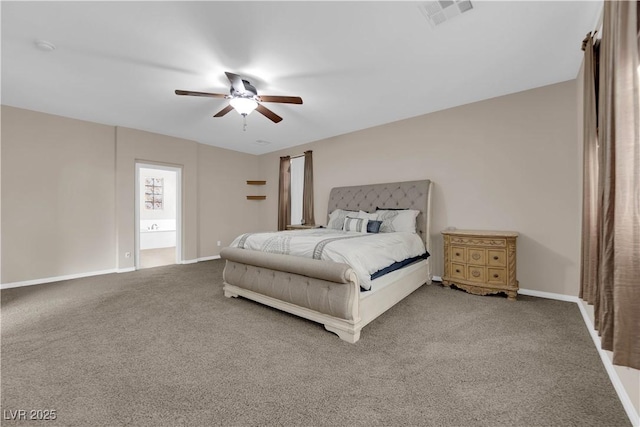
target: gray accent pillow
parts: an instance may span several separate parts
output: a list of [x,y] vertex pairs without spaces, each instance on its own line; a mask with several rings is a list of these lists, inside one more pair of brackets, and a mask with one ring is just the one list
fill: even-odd
[[356,218],[347,216],[345,220],[343,230],[346,231],[353,231],[361,233],[367,233],[367,228],[368,220],[361,218]]

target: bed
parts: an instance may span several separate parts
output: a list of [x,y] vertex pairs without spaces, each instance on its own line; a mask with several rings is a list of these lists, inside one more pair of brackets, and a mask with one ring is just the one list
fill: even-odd
[[[322,324],[325,329],[338,335],[342,340],[352,343],[359,341],[362,328],[424,284],[431,283],[431,271],[429,259],[420,259],[392,272],[370,281],[368,291],[361,289],[362,275],[347,263],[232,247],[222,249],[220,256],[227,261],[223,272],[224,292],[226,297],[243,297]],[[328,208],[329,214],[337,209],[373,212],[377,209],[409,209],[419,211],[416,220],[416,232],[427,251],[431,253],[430,234],[432,184],[430,180],[413,181],[333,188],[330,193]],[[297,230],[282,233],[298,233]]]

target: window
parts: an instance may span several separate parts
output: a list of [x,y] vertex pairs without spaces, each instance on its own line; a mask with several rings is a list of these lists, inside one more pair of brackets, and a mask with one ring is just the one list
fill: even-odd
[[292,225],[300,225],[303,221],[303,202],[304,180],[304,174],[305,156],[300,156],[291,159],[290,162],[291,167],[290,171],[291,175],[291,222]]
[[279,168],[278,209],[278,230],[285,230],[288,225],[297,225],[314,226],[315,222],[313,196],[313,168],[312,151],[308,150],[301,156],[284,156],[280,157]]

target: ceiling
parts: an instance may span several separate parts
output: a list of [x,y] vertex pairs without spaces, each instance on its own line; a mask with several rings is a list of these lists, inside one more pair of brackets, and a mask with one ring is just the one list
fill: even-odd
[[[2,33],[1,104],[116,126],[129,127],[194,140],[201,143],[254,154],[260,154],[464,104],[576,78],[582,60],[581,41],[597,24],[602,1],[474,2],[472,10],[435,27],[428,22],[418,2],[1,2]],[[263,104],[285,119],[277,125],[255,111],[248,116],[245,132],[242,117],[233,111],[221,118],[211,117],[228,104],[228,100],[174,95],[174,89],[227,93],[230,87],[224,71],[240,74],[254,85],[260,94],[303,97],[304,105]],[[46,53],[35,46],[36,39],[54,43],[56,50]]]

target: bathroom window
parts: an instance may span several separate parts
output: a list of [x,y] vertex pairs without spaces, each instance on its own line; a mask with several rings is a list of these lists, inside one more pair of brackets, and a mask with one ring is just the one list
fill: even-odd
[[145,209],[150,210],[163,210],[163,178],[145,178]]

